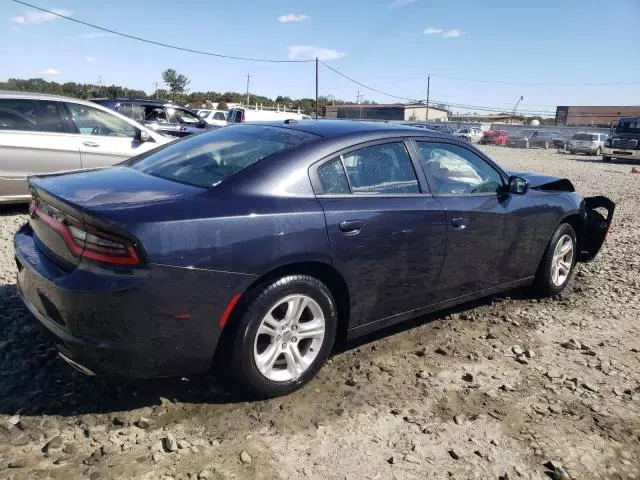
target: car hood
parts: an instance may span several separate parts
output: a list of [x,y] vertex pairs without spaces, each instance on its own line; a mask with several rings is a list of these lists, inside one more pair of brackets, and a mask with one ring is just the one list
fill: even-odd
[[552,176],[542,175],[533,173],[519,172],[508,172],[510,176],[515,176],[523,178],[528,181],[530,189],[549,191],[559,191],[574,192],[575,189],[571,181],[565,178]]

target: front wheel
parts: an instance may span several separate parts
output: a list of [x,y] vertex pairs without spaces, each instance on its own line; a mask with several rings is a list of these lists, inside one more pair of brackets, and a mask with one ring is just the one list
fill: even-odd
[[236,384],[253,396],[264,398],[287,394],[301,387],[315,376],[327,359],[332,350],[336,334],[338,318],[334,300],[328,288],[316,278],[306,275],[290,275],[257,288],[236,330],[228,367]]
[[577,258],[577,238],[573,227],[567,223],[563,223],[556,229],[549,242],[537,272],[535,280],[535,288],[538,294],[542,296],[550,296],[558,294],[562,292],[568,283],[573,272]]

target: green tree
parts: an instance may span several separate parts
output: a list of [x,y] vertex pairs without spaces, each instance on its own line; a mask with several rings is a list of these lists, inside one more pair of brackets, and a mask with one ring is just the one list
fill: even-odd
[[162,74],[162,79],[168,86],[172,96],[172,98],[174,101],[177,95],[181,95],[185,93],[187,89],[186,87],[190,84],[190,80],[186,76],[182,74],[178,74],[175,69],[166,69]]

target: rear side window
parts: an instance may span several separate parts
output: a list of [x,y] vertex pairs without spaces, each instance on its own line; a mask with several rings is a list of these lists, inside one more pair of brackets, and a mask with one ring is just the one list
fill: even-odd
[[0,130],[28,131],[43,132],[51,132],[56,133],[65,132],[62,116],[62,105],[58,102],[47,101],[43,100],[11,99],[0,99]]
[[143,173],[187,184],[210,189],[243,169],[269,156],[297,147],[319,137],[308,133],[275,127],[248,125],[223,128],[187,138],[179,142],[169,144],[163,148],[135,158],[129,166]]
[[323,193],[328,194],[349,194],[350,190],[345,172],[342,165],[341,159],[337,158],[324,164],[318,168],[318,176],[322,185]]

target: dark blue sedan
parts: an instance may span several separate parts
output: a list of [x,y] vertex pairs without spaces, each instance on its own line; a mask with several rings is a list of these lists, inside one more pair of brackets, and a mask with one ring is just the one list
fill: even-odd
[[329,356],[336,338],[351,338],[448,306],[520,286],[534,285],[539,295],[555,295],[565,288],[577,261],[590,261],[600,249],[612,220],[614,204],[605,197],[582,198],[568,179],[508,173],[467,142],[446,134],[408,127],[339,121],[288,121],[275,123],[233,126],[194,136],[159,148],[108,169],[31,177],[30,221],[15,236],[18,283],[25,304],[53,338],[63,359],[85,372],[141,378],[181,375],[204,371],[216,363],[247,391],[264,397],[288,393],[312,379]]

